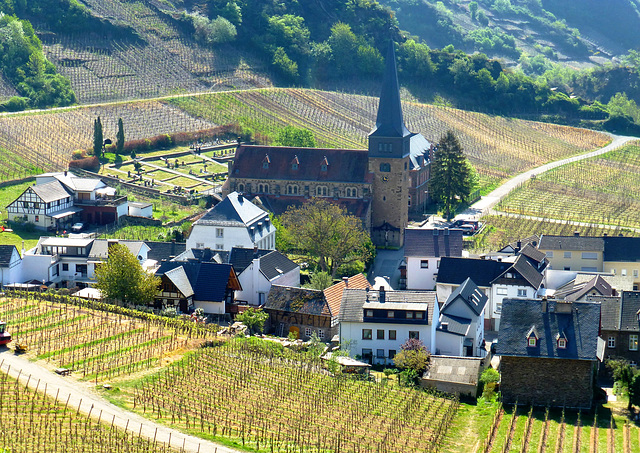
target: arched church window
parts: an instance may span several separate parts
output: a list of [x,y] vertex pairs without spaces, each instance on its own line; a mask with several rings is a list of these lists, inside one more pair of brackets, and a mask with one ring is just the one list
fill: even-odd
[[390,164],[388,163],[381,163],[380,166],[380,172],[390,172]]

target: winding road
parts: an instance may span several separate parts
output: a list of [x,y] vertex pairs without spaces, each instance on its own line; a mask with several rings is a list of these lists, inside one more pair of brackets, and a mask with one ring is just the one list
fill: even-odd
[[78,408],[80,412],[114,425],[129,432],[170,446],[181,452],[204,453],[241,453],[236,450],[185,434],[180,431],[154,422],[134,413],[128,411],[108,402],[95,391],[90,384],[78,381],[70,377],[62,377],[38,363],[31,362],[26,358],[16,355],[12,350],[4,348],[0,354],[0,371],[7,374],[33,389],[44,392],[50,397],[59,401],[68,402],[69,407]]

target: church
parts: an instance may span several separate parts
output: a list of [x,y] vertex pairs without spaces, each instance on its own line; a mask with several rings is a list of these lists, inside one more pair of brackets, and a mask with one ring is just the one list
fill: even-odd
[[347,212],[362,219],[377,247],[402,247],[404,243],[404,231],[410,215],[422,214],[429,199],[428,186],[433,146],[420,134],[410,132],[404,124],[394,47],[390,42],[375,126],[368,136],[368,149],[362,150],[285,147],[241,144],[238,148],[223,189],[224,197],[235,190],[249,197],[258,197],[265,207],[278,216],[290,206],[298,206],[313,197],[324,197],[346,208]]

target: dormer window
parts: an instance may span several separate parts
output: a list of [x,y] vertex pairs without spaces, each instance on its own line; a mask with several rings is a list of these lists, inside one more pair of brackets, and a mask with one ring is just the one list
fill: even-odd
[[326,156],[325,155],[321,163],[321,170],[322,172],[326,172],[328,169],[328,164],[329,166],[328,160]]
[[558,341],[558,348],[561,349],[566,349],[567,345],[567,342],[565,338],[559,338]]
[[527,346],[530,347],[537,347],[539,338],[536,330],[534,325],[529,331],[527,335]]
[[269,169],[270,159],[267,153],[264,158],[262,164],[262,168],[265,169]]
[[528,338],[528,346],[531,347],[536,347],[537,345],[537,338],[534,336],[532,336]]
[[365,310],[365,317],[373,317],[373,310]]
[[297,154],[292,161],[291,164],[291,169],[294,170],[298,170],[299,168],[299,160],[297,156]]

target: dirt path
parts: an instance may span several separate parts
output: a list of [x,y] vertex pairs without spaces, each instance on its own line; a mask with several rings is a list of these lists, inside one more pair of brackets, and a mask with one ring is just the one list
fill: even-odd
[[45,368],[22,357],[15,355],[12,350],[6,349],[0,353],[0,371],[20,380],[24,385],[28,384],[30,388],[45,392],[49,396],[68,403],[69,407],[79,408],[80,412],[105,421],[112,422],[120,428],[158,442],[168,445],[184,452],[240,453],[236,450],[185,434],[179,431],[153,422],[138,415],[109,403],[92,389],[90,384],[77,381],[69,377],[62,377]]

